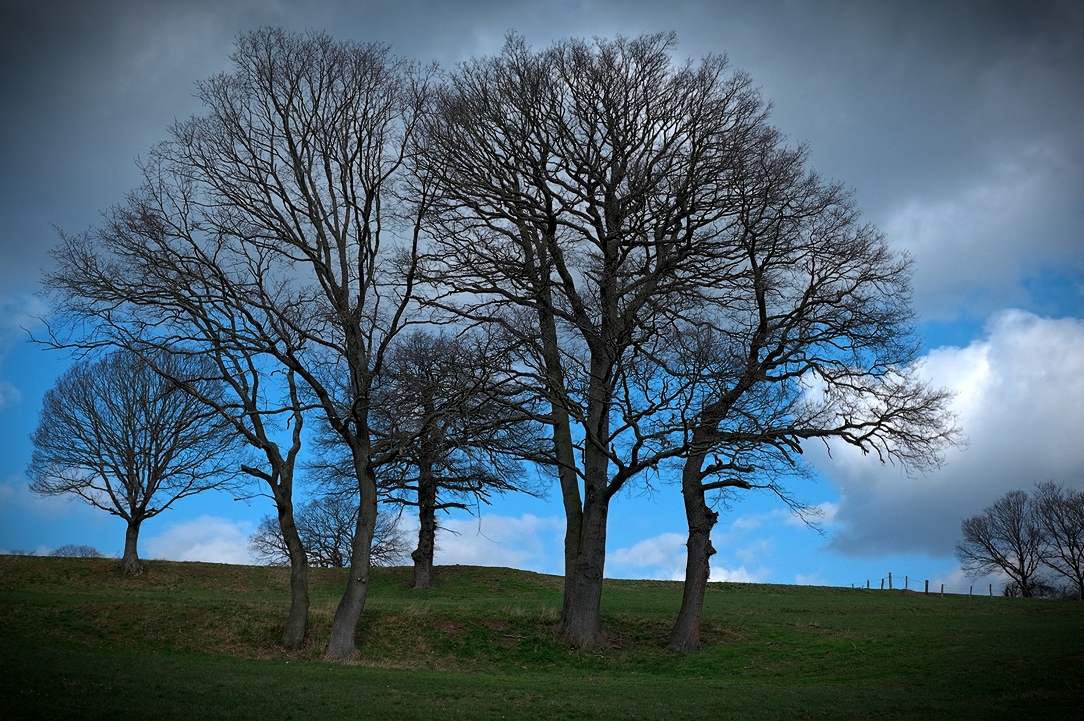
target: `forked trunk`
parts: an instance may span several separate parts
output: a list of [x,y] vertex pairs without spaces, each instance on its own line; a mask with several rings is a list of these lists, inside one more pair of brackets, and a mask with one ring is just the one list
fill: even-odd
[[414,564],[413,587],[417,589],[432,588],[434,584],[433,571],[435,548],[436,520],[436,482],[431,472],[424,472],[420,475],[418,488],[419,522],[418,547],[410,554]]
[[125,574],[132,575],[140,575],[144,573],[145,569],[138,556],[137,547],[140,525],[140,521],[129,521],[126,530],[124,550],[122,560],[122,569]]
[[687,561],[682,603],[667,648],[679,652],[691,652],[700,648],[700,634],[702,614],[707,585],[710,573],[710,559],[716,552],[711,542],[711,533],[719,515],[707,505],[704,491],[700,482],[700,460],[689,459],[683,477],[682,490],[688,526]]
[[294,522],[292,504],[285,503],[278,506],[279,523],[283,538],[288,550],[291,569],[290,579],[291,587],[291,606],[282,638],[283,645],[289,648],[298,648],[304,644],[307,631],[307,615],[309,607],[307,555]]
[[[605,560],[608,507],[611,496],[607,484],[608,459],[605,441],[600,444],[586,443],[582,453],[585,482],[582,502],[580,494],[580,478],[576,470],[577,445],[573,440],[570,414],[561,404],[553,403],[551,409],[554,451],[566,520],[564,547],[565,572],[561,630],[583,648],[600,648],[605,641],[601,623],[601,602]],[[547,302],[539,306],[539,321],[542,334],[548,386],[563,393],[566,387],[555,317],[547,308],[551,307],[550,291],[546,287],[543,292]],[[598,360],[601,354],[595,354],[592,360],[593,382],[588,424],[601,439],[608,438],[608,414],[613,390],[602,380],[610,377],[609,369]]]
[[[583,648],[598,648],[604,645],[604,636],[601,623],[601,603],[605,558],[606,526],[608,511],[608,499],[599,499],[594,502],[585,504],[582,522],[578,524],[581,530],[578,550],[566,565],[561,629]],[[569,534],[573,531],[570,523]]]

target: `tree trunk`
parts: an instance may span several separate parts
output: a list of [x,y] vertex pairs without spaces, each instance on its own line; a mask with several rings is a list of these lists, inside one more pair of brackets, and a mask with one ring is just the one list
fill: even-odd
[[433,588],[433,571],[435,548],[436,520],[436,481],[430,468],[425,468],[419,475],[418,495],[419,517],[418,547],[410,554],[414,564],[413,587],[417,589]]
[[309,607],[308,582],[308,565],[307,556],[294,521],[292,503],[280,501],[277,505],[280,530],[288,550],[291,569],[290,577],[291,589],[291,605],[282,638],[283,645],[289,648],[298,648],[304,644],[307,630],[307,615]]
[[[376,478],[367,456],[368,449],[355,451],[355,465],[359,478],[360,504],[352,548],[350,570],[346,588],[333,619],[327,653],[329,657],[339,660],[350,660],[356,653],[356,629],[366,601],[371,561],[371,546],[374,533],[377,508]],[[357,459],[359,454],[365,454],[364,460]]]
[[[605,642],[601,621],[601,602],[604,572],[609,501],[617,488],[609,485],[609,458],[606,446],[609,435],[609,412],[612,405],[613,389],[610,379],[612,366],[603,350],[592,347],[591,378],[584,429],[588,434],[583,451],[583,496],[582,513],[571,505],[578,497],[578,480],[569,472],[560,476],[566,509],[566,562],[562,628],[581,648],[600,648]],[[564,440],[568,444],[571,440],[570,433]],[[555,443],[558,436],[555,428]]]
[[[564,542],[565,572],[561,630],[583,648],[599,648],[605,643],[601,623],[601,601],[605,562],[608,507],[611,497],[608,486],[608,457],[605,449],[608,436],[608,415],[612,400],[611,370],[600,359],[606,355],[593,347],[591,360],[592,376],[587,427],[595,437],[586,441],[583,449],[584,493],[581,503],[580,479],[576,471],[577,447],[573,440],[570,414],[560,403],[550,403],[554,452],[566,521],[566,529]],[[558,398],[567,393],[560,345],[549,286],[544,286],[542,292],[544,302],[538,306],[539,320],[548,386]]]
[[[561,629],[583,648],[599,648],[605,643],[601,622],[601,601],[605,559],[606,529],[609,498],[593,498],[588,494],[581,523],[577,524],[582,529],[577,550],[570,565],[566,567]],[[572,534],[573,530],[570,522],[568,532]]]
[[700,649],[700,631],[703,606],[710,572],[710,559],[716,552],[711,542],[711,532],[718,519],[718,514],[708,507],[700,479],[701,458],[689,458],[683,473],[683,495],[688,527],[687,560],[682,602],[668,645],[669,650],[686,653]]
[[136,521],[130,520],[127,525],[124,550],[122,560],[122,569],[125,574],[134,575],[141,575],[146,570],[138,557],[137,546],[140,527],[140,521]]

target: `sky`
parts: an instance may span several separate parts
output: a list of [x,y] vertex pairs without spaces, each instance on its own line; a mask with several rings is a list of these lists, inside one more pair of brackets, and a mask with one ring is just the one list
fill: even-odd
[[[961,519],[976,514],[1005,492],[1048,480],[1084,490],[1084,3],[1048,1],[768,2],[595,0],[540,2],[163,0],[0,1],[0,551],[47,553],[64,544],[86,544],[118,556],[123,546],[123,522],[76,502],[30,495],[25,474],[41,399],[71,359],[26,341],[47,309],[37,291],[60,231],[84,231],[138,183],[136,163],[175,120],[200,113],[193,83],[226,69],[236,35],[265,25],[328,32],[336,38],[389,43],[395,53],[450,68],[471,57],[496,54],[510,30],[540,49],[559,39],[676,31],[679,59],[726,53],[733,67],[747,72],[773,106],[772,121],[792,142],[808,145],[811,168],[852,188],[865,219],[883,229],[891,246],[914,257],[914,300],[924,354],[919,372],[933,384],[956,390],[954,409],[967,441],[937,470],[917,477],[844,449],[808,449],[816,477],[794,485],[795,495],[823,512],[819,530],[806,526],[773,497],[749,493],[724,508],[713,538],[712,580],[850,586],[887,578],[965,593],[997,579],[967,579],[953,556]],[[497,565],[561,574],[562,509],[552,488],[546,498],[506,497],[472,515],[446,517],[436,562]],[[623,490],[611,506],[607,576],[677,580],[683,575],[685,526],[677,479],[663,476]],[[247,537],[273,508],[270,499],[209,494],[187,500],[143,526],[140,552],[147,558],[248,563]]]

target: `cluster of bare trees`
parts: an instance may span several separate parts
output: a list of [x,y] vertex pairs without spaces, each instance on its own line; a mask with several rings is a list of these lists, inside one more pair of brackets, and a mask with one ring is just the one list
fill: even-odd
[[1008,577],[1006,595],[1035,596],[1070,596],[1084,600],[1084,492],[1064,487],[1049,481],[1037,484],[1032,494],[1019,490],[1007,493],[977,515],[963,520],[961,524],[962,538],[955,547],[963,570],[974,577],[998,572]]
[[[265,29],[239,38],[232,71],[198,85],[205,114],[176,124],[142,164],[144,183],[90,232],[64,238],[46,282],[57,308],[52,343],[84,349],[120,347],[134,353],[234,430],[260,457],[240,468],[270,488],[292,569],[294,600],[283,641],[292,646],[304,641],[308,561],[292,503],[293,479],[306,421],[317,423],[325,469],[356,506],[347,585],[333,621],[328,654],[342,659],[354,654],[356,625],[365,603],[381,494],[420,510],[416,584],[429,583],[436,511],[521,486],[525,467],[556,481],[566,517],[563,631],[585,648],[603,644],[600,608],[610,502],[625,485],[670,472],[680,477],[689,528],[687,589],[670,647],[696,649],[719,493],[762,488],[800,509],[786,481],[801,473],[805,442],[844,443],[912,469],[934,465],[955,433],[945,391],[928,387],[914,374],[908,260],[891,253],[879,231],[863,222],[847,191],[807,169],[806,156],[768,123],[768,108],[746,75],[730,71],[724,56],[678,63],[671,35],[561,42],[539,51],[512,35],[498,56],[467,62],[448,74],[395,57],[384,47]],[[166,366],[166,358],[201,358],[198,374]]]

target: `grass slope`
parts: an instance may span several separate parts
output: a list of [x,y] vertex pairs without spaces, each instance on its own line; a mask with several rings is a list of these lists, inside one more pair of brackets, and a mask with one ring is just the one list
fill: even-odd
[[286,569],[157,561],[142,578],[123,577],[115,560],[0,556],[0,714],[3,718],[478,719],[519,718],[992,718],[1016,716],[1074,719],[1084,705],[1084,603],[929,596],[914,593],[746,584],[713,584],[707,597],[702,652],[682,656],[664,650],[668,632],[680,602],[681,585],[673,582],[606,581],[603,615],[611,647],[598,653],[575,649],[555,631],[562,596],[560,578],[502,568],[439,567],[437,590],[408,589],[409,569],[377,569],[359,632],[360,657],[355,664],[330,664],[321,658],[345,571],[316,569],[312,576],[311,646],[289,653],[276,645],[289,600]]

